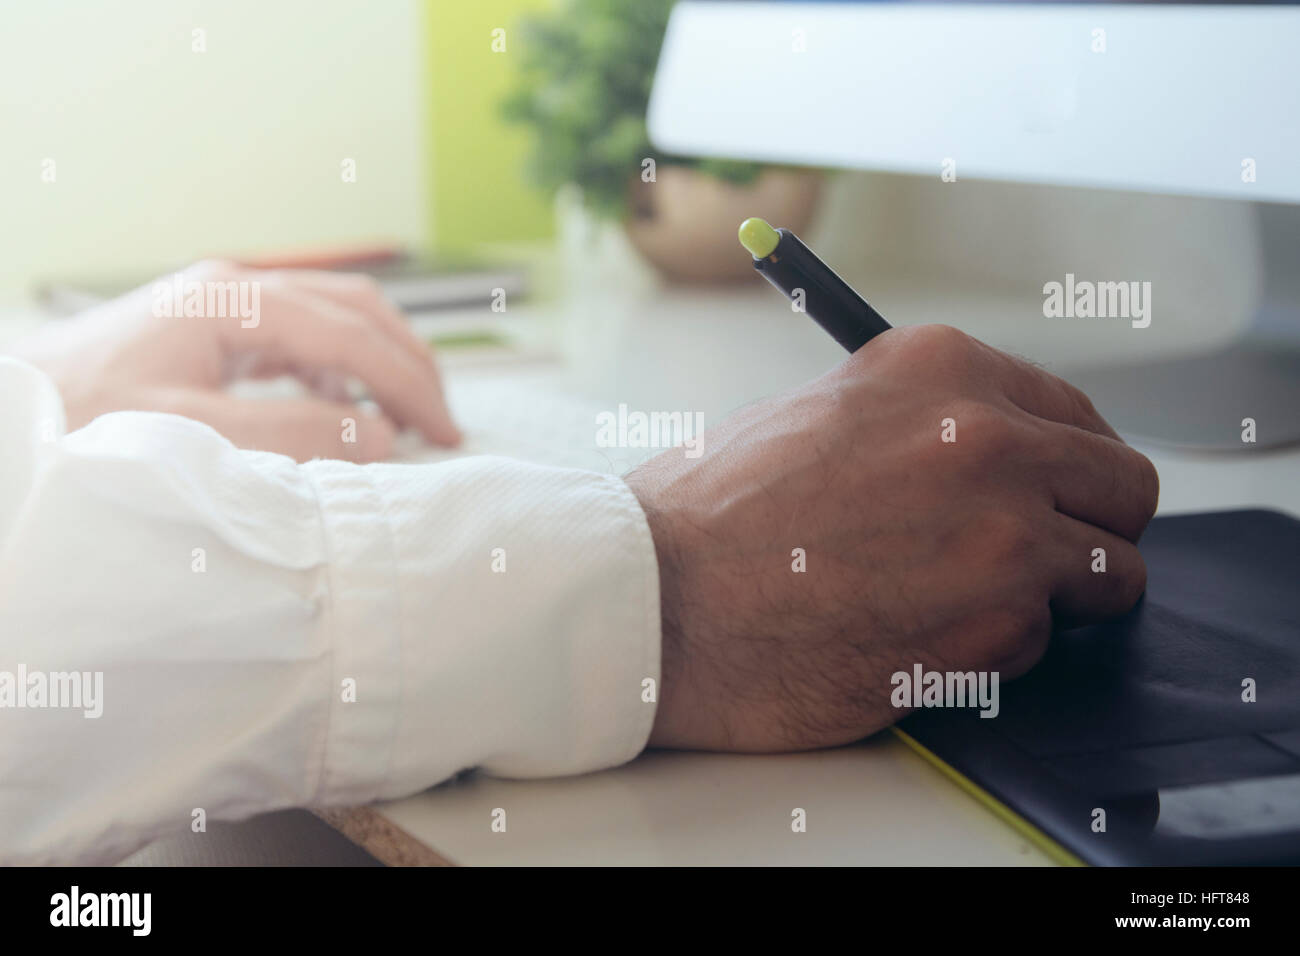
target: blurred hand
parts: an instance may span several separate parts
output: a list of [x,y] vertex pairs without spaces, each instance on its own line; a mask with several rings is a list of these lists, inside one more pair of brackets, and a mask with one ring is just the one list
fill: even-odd
[[[368,276],[306,271],[259,271],[221,262],[202,262],[182,273],[182,282],[256,284],[256,299],[244,284],[244,301],[259,304],[255,318],[225,307],[225,316],[184,316],[183,300],[159,316],[160,286],[173,284],[169,275],[68,321],[54,322],[12,351],[51,375],[63,396],[70,430],[80,427],[99,415],[114,410],[148,410],[175,413],[207,423],[241,447],[282,453],[303,461],[315,457],[370,461],[388,457],[398,428],[413,427],[436,445],[456,445],[461,437],[449,416],[433,355]],[[250,399],[229,395],[224,388],[236,379],[273,377],[286,374],[297,376],[312,390],[311,398],[277,400]],[[351,403],[344,384],[349,376],[363,383],[382,411],[378,414]],[[348,441],[344,419],[355,420],[354,440]]]
[[[653,458],[625,478],[647,512],[660,564],[663,635],[662,683],[651,746],[758,751],[799,749],[848,743],[882,728],[907,713],[890,705],[891,675],[920,663],[927,670],[1023,673],[1042,655],[1052,630],[1118,616],[1133,607],[1145,588],[1146,570],[1135,543],[1155,511],[1159,481],[1150,461],[1124,444],[1081,393],[1056,377],[941,325],[887,331],[819,380],[787,395],[746,408],[704,436],[702,457],[690,461],[679,448]],[[1094,548],[1105,549],[1106,573],[1093,573]],[[806,553],[806,572],[793,571],[795,548]],[[951,418],[956,441],[942,441],[943,420]]]

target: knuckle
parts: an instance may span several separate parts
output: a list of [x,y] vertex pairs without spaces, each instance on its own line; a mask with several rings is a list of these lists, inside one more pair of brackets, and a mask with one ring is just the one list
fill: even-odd
[[957,404],[951,415],[956,424],[959,444],[963,438],[972,450],[974,459],[982,462],[1008,455],[1018,449],[1024,438],[1022,431],[1004,411],[986,402],[966,398]]
[[1034,449],[1035,472],[1039,480],[1050,485],[1055,476],[1072,473],[1078,470],[1080,451],[1075,442],[1068,439],[1067,434],[1047,432],[1040,435]]
[[958,329],[950,326],[938,324],[928,324],[896,330],[904,334],[899,336],[899,347],[910,353],[919,353],[930,359],[964,359],[974,354],[976,345],[975,340]]
[[1013,672],[1012,677],[1022,673],[1039,660],[1045,652],[1050,634],[1050,615],[1040,607],[1024,603],[1010,606],[991,617],[984,638],[984,659],[989,666]]
[[959,330],[945,325],[930,324],[924,325],[896,327],[884,333],[865,348],[854,354],[852,365],[864,367],[878,366],[888,369],[896,368],[913,376],[918,365],[924,362],[924,367],[941,369],[948,374],[961,370],[972,364],[979,347],[977,342]]
[[1030,565],[1038,552],[1038,539],[1029,520],[1012,512],[994,512],[992,517],[986,521],[981,533],[984,540],[983,552],[990,561],[997,564],[1014,568]]
[[1081,418],[1085,420],[1103,420],[1102,416],[1098,413],[1092,400],[1086,393],[1063,379],[1056,378],[1067,397],[1071,402]]
[[1027,629],[1020,615],[1007,611],[1003,611],[991,617],[987,623],[983,645],[983,661],[991,667],[1014,659],[1020,656]]

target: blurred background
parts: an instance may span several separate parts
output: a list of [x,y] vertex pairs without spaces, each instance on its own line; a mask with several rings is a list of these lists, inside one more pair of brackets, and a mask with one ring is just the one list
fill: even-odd
[[[544,300],[606,287],[662,289],[665,284],[756,283],[734,238],[734,222],[758,209],[804,233],[848,279],[870,282],[887,316],[896,282],[974,280],[993,290],[1038,290],[1046,274],[1149,275],[1161,289],[1163,311],[1181,310],[1180,349],[1228,337],[1244,318],[1255,281],[1253,229],[1242,203],[971,180],[957,189],[932,189],[930,177],[858,172],[832,173],[660,155],[646,141],[644,111],[670,0],[392,0],[374,5],[332,0],[138,0],[126,6],[54,1],[6,5],[0,40],[0,211],[0,305],[12,320],[30,316],[38,293],[90,285],[109,292],[205,256],[267,257],[434,254],[444,263],[523,267],[526,287]],[[1001,330],[995,295],[986,336],[1051,361],[1054,342],[1032,321]],[[655,189],[637,188],[646,158],[657,161]],[[1159,328],[1122,348],[1165,347]],[[941,295],[916,319],[946,320]],[[572,323],[583,310],[565,306],[557,321]],[[581,330],[554,340],[561,345],[588,336]]]

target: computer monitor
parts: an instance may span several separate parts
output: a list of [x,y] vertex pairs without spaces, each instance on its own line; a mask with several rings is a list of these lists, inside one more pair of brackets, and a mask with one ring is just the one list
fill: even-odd
[[1300,33],[1300,4],[959,3],[682,0],[672,13],[646,118],[654,145],[670,154],[730,157],[942,176],[943,162],[955,159],[964,177],[1237,199],[1256,204],[1265,279],[1255,321],[1240,341],[1214,355],[1089,372],[1080,381],[1120,431],[1150,441],[1202,448],[1240,449],[1241,419],[1248,415],[1260,423],[1255,448],[1300,441]]

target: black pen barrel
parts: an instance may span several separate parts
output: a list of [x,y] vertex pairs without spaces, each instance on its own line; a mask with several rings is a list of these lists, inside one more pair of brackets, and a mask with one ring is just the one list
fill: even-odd
[[797,305],[802,302],[803,310],[828,332],[839,344],[852,353],[876,335],[891,328],[888,322],[791,232],[783,228],[777,230],[780,240],[771,255],[754,261],[755,267],[764,277]]

